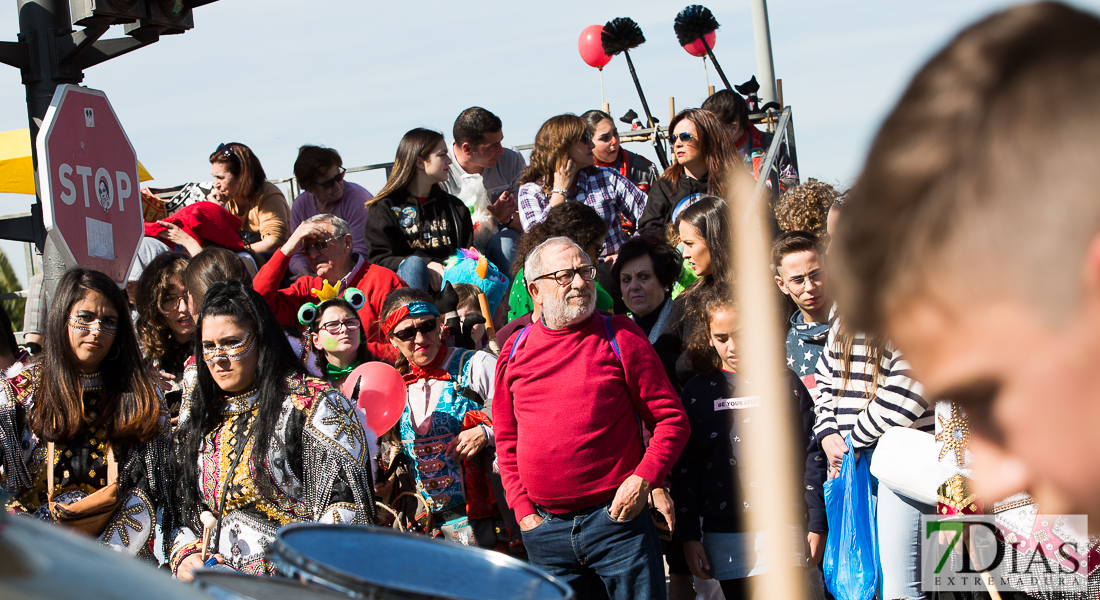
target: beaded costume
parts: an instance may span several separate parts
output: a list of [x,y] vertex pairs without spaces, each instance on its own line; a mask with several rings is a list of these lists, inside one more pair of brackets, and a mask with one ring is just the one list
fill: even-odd
[[[106,433],[103,426],[94,423],[109,401],[103,394],[102,378],[97,374],[80,376],[85,417],[95,425],[72,439],[55,443],[54,457],[47,458],[47,443],[36,436],[27,426],[27,416],[33,408],[43,371],[40,363],[21,370],[17,367],[0,380],[0,458],[3,466],[2,487],[14,497],[7,507],[10,512],[31,514],[46,521],[53,521],[47,506],[47,464],[54,464],[55,502],[72,503],[107,486]],[[159,432],[152,440],[144,444],[115,445],[113,450],[119,471],[118,485],[121,505],[98,541],[124,554],[156,562],[153,552],[154,531],[157,526],[157,508],[165,508],[164,514],[171,514],[171,451],[169,421],[162,397]]]
[[[258,466],[250,458],[256,438],[249,434],[259,408],[259,394],[255,390],[225,400],[220,410],[221,423],[203,439],[199,454],[199,489],[204,505],[196,508],[195,515],[206,509],[216,516],[222,515],[219,534],[210,540],[210,553],[220,553],[230,567],[249,574],[270,575],[276,571],[265,555],[278,527],[294,522],[371,523],[374,501],[367,473],[369,452],[363,427],[354,406],[340,393],[321,380],[299,374],[287,377],[288,397],[284,400],[264,466],[267,476],[257,478]],[[172,532],[171,564],[174,572],[186,556],[201,551],[202,527],[197,518]],[[232,464],[236,464],[223,507],[220,502]],[[188,393],[181,419],[188,418]]]
[[[447,354],[433,376],[423,377],[408,385],[408,402],[396,426],[404,452],[409,459],[417,491],[423,497],[434,516],[443,536],[466,545],[476,545],[475,532],[470,530],[470,520],[497,512],[490,493],[479,498],[470,498],[473,481],[467,481],[470,468],[477,468],[480,477],[485,477],[491,465],[481,464],[491,456],[488,452],[459,464],[447,450],[452,440],[463,430],[482,425],[488,437],[492,440],[491,422],[488,418],[492,408],[485,403],[492,398],[491,377],[479,377],[479,372],[494,373],[495,357],[487,353],[461,349],[440,348],[440,352]],[[412,415],[411,402],[426,403],[429,411],[418,427]]]

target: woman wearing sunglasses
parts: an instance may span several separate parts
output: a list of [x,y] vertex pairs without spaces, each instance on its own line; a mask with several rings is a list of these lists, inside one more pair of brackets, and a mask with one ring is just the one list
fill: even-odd
[[571,114],[554,116],[545,122],[538,131],[529,166],[520,177],[519,208],[524,231],[545,220],[549,209],[570,200],[583,203],[595,209],[604,220],[608,228],[601,257],[614,257],[626,239],[621,224],[623,216],[636,224],[646,204],[646,195],[625,177],[611,169],[596,167],[593,152],[594,144],[584,119]]
[[214,185],[208,199],[221,205],[242,221],[240,233],[246,249],[266,258],[289,237],[289,208],[283,193],[273,184],[266,182],[266,176],[260,161],[247,146],[237,143],[222,143],[209,157]]
[[[295,522],[373,523],[375,506],[369,470],[370,452],[367,437],[354,405],[323,381],[307,376],[270,308],[246,281],[217,282],[207,291],[197,322],[196,362],[200,361],[187,415],[176,434],[176,479],[174,491],[179,501],[169,563],[180,580],[191,580],[194,570],[203,566],[203,543],[218,562],[247,574],[270,575],[276,570],[266,554],[279,526]],[[201,518],[202,511],[210,511],[217,521],[207,543]]]
[[383,189],[367,204],[369,210],[364,236],[370,248],[370,262],[395,271],[405,283],[414,288],[433,292],[441,289],[445,261],[459,249],[471,246],[474,228],[470,211],[462,201],[443,190],[439,184],[448,180],[451,161],[443,134],[426,129],[417,128],[407,132],[399,143],[392,171]]
[[666,229],[683,210],[706,195],[723,196],[726,179],[731,168],[741,168],[741,162],[729,130],[711,112],[700,109],[685,109],[675,116],[669,126],[672,132],[671,145],[675,161],[653,184],[645,210],[638,225],[639,232],[648,232],[663,238],[666,234]]
[[382,307],[382,329],[401,354],[396,366],[408,385],[406,407],[391,435],[397,439],[411,464],[417,490],[433,515],[430,532],[464,544],[492,548],[497,541],[491,491],[487,479],[492,466],[486,448],[494,444],[490,416],[496,358],[488,353],[444,346],[441,340],[441,320],[430,296],[418,290],[408,288],[392,292]]
[[126,555],[155,562],[151,540],[160,507],[169,519],[172,512],[170,427],[163,401],[145,369],[125,299],[117,286],[103,273],[77,267],[66,272],[59,281],[47,319],[42,360],[18,373],[6,372],[0,401],[0,486],[12,495],[6,507],[10,512],[29,513],[46,521],[71,526]]

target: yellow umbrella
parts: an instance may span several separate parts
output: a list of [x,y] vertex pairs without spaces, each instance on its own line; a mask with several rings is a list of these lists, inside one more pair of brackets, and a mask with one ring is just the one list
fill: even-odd
[[[0,192],[6,193],[35,194],[35,185],[29,129],[22,129],[0,133]],[[154,179],[138,161],[139,177],[141,182]]]

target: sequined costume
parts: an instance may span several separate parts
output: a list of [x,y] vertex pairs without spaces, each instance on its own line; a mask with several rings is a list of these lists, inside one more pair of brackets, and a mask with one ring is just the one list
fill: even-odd
[[[369,523],[373,517],[374,499],[366,469],[369,459],[364,430],[355,408],[344,396],[321,380],[296,374],[287,379],[289,393],[282,406],[264,466],[270,477],[257,478],[258,466],[250,459],[256,438],[248,433],[259,409],[259,394],[255,390],[225,400],[220,410],[221,423],[202,440],[199,456],[199,492],[205,506],[196,508],[195,514],[207,509],[216,516],[223,514],[217,539],[210,539],[210,553],[220,553],[230,567],[249,574],[270,575],[276,570],[265,558],[278,527],[294,522]],[[202,526],[197,521],[177,528],[172,535],[171,563],[174,572],[186,556],[201,551]],[[240,460],[232,476],[224,507],[219,503],[232,466],[240,453],[247,460]]]
[[[56,443],[53,457],[47,458],[47,443],[36,436],[27,426],[27,416],[32,411],[43,373],[40,363],[17,372],[10,371],[0,382],[0,452],[3,467],[2,486],[14,497],[7,507],[9,512],[28,513],[47,521],[53,521],[47,506],[47,464],[54,464],[54,502],[72,503],[107,486],[107,469],[105,451],[108,438],[102,425],[83,431],[74,438]],[[171,451],[169,421],[162,398],[159,432],[151,441],[143,444],[115,445],[113,451],[118,464],[120,508],[98,541],[124,554],[155,562],[153,550],[154,531],[157,527],[157,508],[164,508],[164,514],[171,514]],[[107,404],[100,375],[80,375],[84,414],[93,424]]]
[[[470,486],[465,475],[472,465],[460,464],[447,452],[449,444],[460,432],[472,426],[483,426],[491,444],[492,436],[491,422],[486,418],[481,425],[473,425],[472,412],[480,412],[487,417],[492,412],[485,399],[492,399],[492,377],[495,370],[495,357],[485,352],[443,348],[439,351],[449,353],[434,372],[440,375],[421,378],[408,385],[408,402],[396,426],[405,454],[409,457],[418,494],[422,495],[433,514],[436,525],[447,538],[468,545],[474,545],[476,540],[468,519],[468,504],[474,499],[469,497]],[[475,456],[475,461],[489,457],[489,453],[483,451],[481,456]],[[479,511],[471,509],[470,516],[476,519]],[[413,413],[413,403],[422,408]]]

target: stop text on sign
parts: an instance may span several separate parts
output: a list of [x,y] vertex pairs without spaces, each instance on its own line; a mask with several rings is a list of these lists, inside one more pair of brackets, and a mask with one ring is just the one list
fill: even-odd
[[[93,195],[104,211],[109,210],[117,197],[120,212],[124,211],[124,201],[132,195],[133,188],[130,176],[124,171],[115,171],[113,181],[109,172],[104,167],[97,168],[94,172],[94,179],[92,167],[81,165],[71,165],[67,163],[63,163],[58,166],[58,174],[61,184],[66,189],[60,194],[60,198],[67,206],[75,203],[77,199],[77,188],[73,178],[74,172],[80,178],[82,186],[84,206],[89,208]],[[90,188],[89,181],[90,177],[93,182]]]

